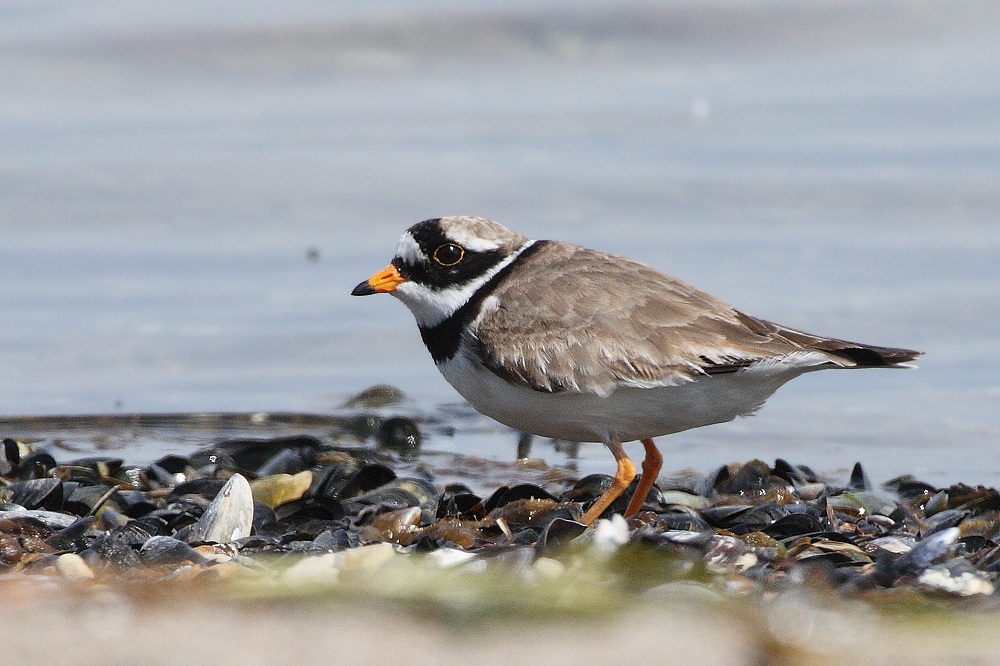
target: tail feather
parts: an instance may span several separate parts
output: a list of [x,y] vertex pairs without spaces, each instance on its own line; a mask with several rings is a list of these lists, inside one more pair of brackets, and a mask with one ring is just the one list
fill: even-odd
[[822,349],[836,356],[848,359],[854,363],[854,367],[864,368],[885,367],[904,367],[907,362],[912,361],[921,356],[922,352],[906,349],[866,345],[836,340],[829,341],[839,346],[832,349]]
[[908,367],[907,363],[921,356],[923,352],[907,349],[870,345],[817,336],[769,322],[758,320],[767,326],[771,334],[782,338],[798,346],[818,350],[849,362],[851,367],[865,368],[888,367]]

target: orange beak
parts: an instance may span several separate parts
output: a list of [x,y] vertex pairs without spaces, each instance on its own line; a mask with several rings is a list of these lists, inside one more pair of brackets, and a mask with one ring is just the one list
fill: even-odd
[[389,293],[395,291],[399,284],[409,280],[402,276],[394,265],[390,264],[387,268],[361,283],[352,291],[352,295],[357,296],[369,295],[379,293]]

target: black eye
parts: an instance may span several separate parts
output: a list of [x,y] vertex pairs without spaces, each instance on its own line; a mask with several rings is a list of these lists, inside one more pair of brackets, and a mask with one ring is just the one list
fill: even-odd
[[440,246],[434,251],[433,258],[440,265],[448,267],[453,266],[460,262],[464,256],[464,250],[461,246],[451,243],[447,243]]

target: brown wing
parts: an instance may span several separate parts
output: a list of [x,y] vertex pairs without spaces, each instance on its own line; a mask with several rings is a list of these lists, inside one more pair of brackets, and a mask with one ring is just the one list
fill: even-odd
[[[737,371],[755,361],[785,356],[796,351],[813,350],[829,354],[831,365],[857,365],[858,360],[841,353],[844,343],[787,329],[743,314],[700,290],[637,262],[564,243],[550,242],[524,261],[520,269],[493,292],[499,306],[486,310],[477,323],[474,334],[487,367],[506,379],[545,392],[577,391],[605,394],[624,384],[637,386],[675,384],[701,375]],[[883,349],[852,345],[859,349]]]

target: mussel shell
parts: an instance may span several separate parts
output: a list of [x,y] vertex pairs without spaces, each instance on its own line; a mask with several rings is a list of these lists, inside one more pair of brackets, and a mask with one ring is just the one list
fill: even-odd
[[837,511],[856,516],[875,515],[892,516],[898,508],[898,503],[882,495],[869,491],[861,491],[845,490],[843,493],[827,496],[827,505]]
[[[559,498],[559,502],[578,502],[586,505],[597,500],[613,484],[613,478],[605,474],[594,473],[586,476],[581,479],[570,489],[564,492]],[[608,517],[616,513],[624,513],[628,506],[629,501],[637,486],[638,480],[634,480],[630,487],[611,503],[602,514],[602,517]]]
[[750,532],[761,531],[774,522],[790,513],[788,506],[780,505],[775,502],[767,502],[735,517],[726,523],[726,528],[737,534],[745,534]]
[[15,470],[20,465],[21,459],[20,446],[17,441],[11,438],[4,438],[2,442],[2,447],[0,447],[0,476],[6,475]]
[[730,476],[729,466],[722,465],[704,477],[695,484],[693,491],[695,494],[710,498],[716,496],[716,487],[729,480]]
[[103,485],[103,478],[99,472],[92,467],[77,465],[66,464],[57,466],[52,472],[52,476],[57,478],[66,483],[76,483],[83,486],[96,486]]
[[414,553],[428,553],[439,549],[444,546],[439,539],[434,539],[425,534],[421,534],[417,539],[410,547]]
[[167,536],[154,536],[147,540],[138,552],[143,563],[148,566],[177,566],[189,562],[193,564],[201,564],[207,562],[207,558],[183,541]]
[[848,484],[849,489],[864,491],[871,491],[873,487],[871,482],[864,470],[860,462],[856,462],[852,470]]
[[12,484],[4,488],[0,488],[0,500],[22,506],[28,509],[44,508],[50,510],[58,510],[62,508],[63,498],[63,484],[60,480],[53,478],[41,478],[28,480]]
[[260,538],[263,539],[263,544],[283,544],[298,540],[305,540],[313,538],[315,535],[310,534],[302,530],[299,526],[288,521],[279,520],[262,526],[261,530],[256,534],[238,541],[243,544],[252,543],[250,544],[259,543],[253,540]]
[[80,516],[86,515],[95,509],[98,503],[104,501],[100,506],[109,508],[119,513],[125,514],[126,505],[119,492],[115,489],[109,496],[105,497],[110,489],[103,485],[94,485],[90,486],[82,485],[74,489],[72,493],[64,499],[63,506],[65,510]]
[[511,542],[512,545],[527,545],[534,546],[538,541],[540,534],[538,529],[530,527],[525,527],[518,530],[512,535]]
[[322,449],[322,443],[318,438],[308,435],[295,435],[291,436],[263,439],[241,438],[224,441],[206,450],[201,451],[191,457],[192,464],[197,467],[215,463],[219,468],[237,472],[251,478],[260,474],[260,469],[278,454],[287,449],[299,450],[308,449],[314,453]]
[[308,447],[284,448],[276,453],[254,472],[259,478],[277,474],[297,474],[313,466],[316,462],[316,450]]
[[413,477],[400,477],[352,499],[351,504],[383,505],[396,509],[407,507],[419,507],[432,516],[436,514],[439,494],[434,485],[424,479]]
[[956,527],[949,527],[917,542],[911,550],[901,555],[894,563],[894,569],[900,575],[907,575],[916,576],[933,563],[936,559],[949,554],[954,550],[961,531]]
[[252,532],[256,533],[264,526],[270,523],[276,522],[278,518],[274,509],[265,503],[258,500],[253,500],[253,510],[254,512],[252,524]]
[[152,517],[147,515],[137,519],[133,519],[129,522],[134,523],[146,532],[153,536],[170,535],[174,532],[169,526],[166,520],[160,517]]
[[997,548],[997,543],[978,535],[969,535],[958,540],[959,549],[958,554],[963,555],[973,555],[982,551],[991,551]]
[[715,483],[715,490],[718,494],[729,495],[758,496],[763,494],[772,487],[786,484],[784,480],[772,475],[770,467],[761,460],[752,460],[740,466],[728,479]]
[[419,453],[422,443],[422,438],[419,428],[413,420],[403,417],[392,417],[381,423],[376,434],[376,441],[379,447],[393,451],[400,455],[404,459],[411,459]]
[[499,507],[521,499],[538,499],[557,500],[557,498],[546,490],[534,484],[527,483],[523,483],[512,486],[504,486],[497,489],[485,503],[484,508],[485,512],[488,513]]
[[971,488],[962,484],[957,484],[947,489],[949,500],[949,507],[953,509],[966,509],[976,513],[1000,510],[1000,493],[996,489],[980,487]]
[[712,531],[712,526],[705,520],[701,517],[695,514],[687,512],[674,512],[670,513],[657,514],[664,526],[672,530],[678,530],[698,532]]
[[128,516],[115,510],[114,508],[110,507],[105,504],[101,506],[95,514],[98,519],[98,527],[105,530],[110,530],[122,526],[126,526],[131,520]]
[[541,531],[536,542],[536,547],[541,550],[565,545],[585,532],[588,526],[574,520],[563,517],[554,517]]
[[78,551],[88,547],[90,540],[88,536],[97,519],[92,516],[87,516],[79,519],[67,527],[52,534],[45,540],[49,545],[58,550],[73,551]]
[[722,505],[704,509],[699,514],[713,527],[724,528],[755,507],[749,505]]
[[971,511],[956,509],[949,509],[936,514],[926,520],[927,529],[922,532],[924,538],[948,528],[959,525],[963,520],[971,515]]
[[151,463],[146,470],[146,478],[151,480],[162,488],[171,488],[185,481],[186,477],[185,473],[172,473],[155,463]]
[[397,478],[396,473],[389,467],[380,463],[367,463],[353,473],[339,488],[327,490],[326,494],[338,499],[350,499],[385,486]]
[[99,478],[110,478],[115,476],[123,466],[124,462],[121,458],[97,456],[91,456],[77,459],[68,463],[69,466],[76,467],[84,467],[90,469],[96,473]]
[[137,521],[129,521],[125,526],[117,527],[111,533],[123,542],[134,548],[138,548],[155,536],[155,531],[150,531],[146,529],[147,526]]
[[783,516],[763,528],[762,532],[778,540],[817,534],[823,532],[825,528],[818,517],[803,513],[792,513]]
[[143,516],[141,520],[148,523],[152,521],[166,525],[166,534],[171,534],[197,522],[203,513],[204,507],[200,506],[196,507],[185,502],[174,502],[166,507],[152,511]]
[[76,517],[65,513],[49,511],[41,509],[28,510],[17,505],[9,504],[0,505],[0,521],[11,519],[19,520],[24,519],[31,519],[40,523],[50,530],[60,530],[65,528],[74,523]]
[[175,454],[170,454],[161,458],[154,463],[166,472],[173,475],[178,474],[183,474],[189,466],[189,462],[186,457]]
[[104,534],[99,535],[94,541],[91,546],[80,554],[87,560],[84,553],[91,552],[96,554],[97,558],[111,566],[121,569],[129,569],[139,564],[140,560],[139,555],[130,542],[129,535],[116,529]]
[[304,498],[283,504],[272,511],[276,520],[293,520],[293,522],[300,522],[312,519],[317,519],[330,521],[342,519],[347,515],[344,506],[337,498],[321,497]]
[[453,517],[476,519],[483,518],[486,514],[482,498],[470,492],[460,492],[454,493],[447,488],[439,497],[436,518]]
[[947,491],[942,490],[931,497],[926,503],[924,507],[924,515],[928,518],[949,508],[949,497]]
[[342,527],[334,530],[328,530],[321,533],[313,540],[313,545],[319,548],[334,552],[357,547],[362,543],[359,535],[355,532],[350,532]]
[[226,479],[221,479],[210,477],[205,477],[186,482],[178,485],[173,489],[168,497],[168,501],[181,497],[189,495],[196,495],[210,501],[216,497],[218,493],[226,483]]
[[812,482],[809,477],[801,467],[792,465],[782,458],[777,458],[770,474],[786,481],[794,486],[804,485]]
[[151,501],[140,491],[124,492],[123,499],[126,506],[126,515],[132,518],[139,518],[157,509],[157,505]]
[[254,508],[254,502],[249,482],[241,474],[234,474],[226,483],[209,505],[198,522],[191,526],[186,538],[189,543],[202,542],[226,543],[250,535],[252,527]]
[[18,514],[10,512],[0,513],[0,534],[21,537],[31,537],[45,540],[51,535],[52,529],[34,515],[25,512]]
[[43,451],[38,451],[26,456],[22,456],[18,466],[7,473],[8,478],[21,480],[25,480],[39,478],[45,478],[51,476],[50,471],[57,467],[57,463],[53,456],[47,452]]
[[336,497],[340,489],[346,482],[358,469],[356,465],[345,463],[334,464],[330,463],[322,463],[312,468],[312,483],[307,496],[323,496]]
[[672,530],[664,532],[658,532],[642,529],[635,534],[629,536],[631,541],[645,544],[692,559],[701,559],[710,542],[715,538],[715,532],[711,530],[705,531],[694,531]]
[[[586,476],[577,481],[572,488],[564,492],[558,500],[564,502],[586,502],[597,498],[613,485],[613,477],[606,474],[595,473]],[[497,490],[487,503],[488,510],[492,510],[491,503],[495,497],[502,496],[501,491],[505,491],[510,488],[504,487]]]
[[925,494],[932,495],[939,491],[936,487],[924,482],[918,480],[911,475],[905,475],[891,479],[882,484],[882,488],[887,491],[894,492],[903,499],[915,499]]

